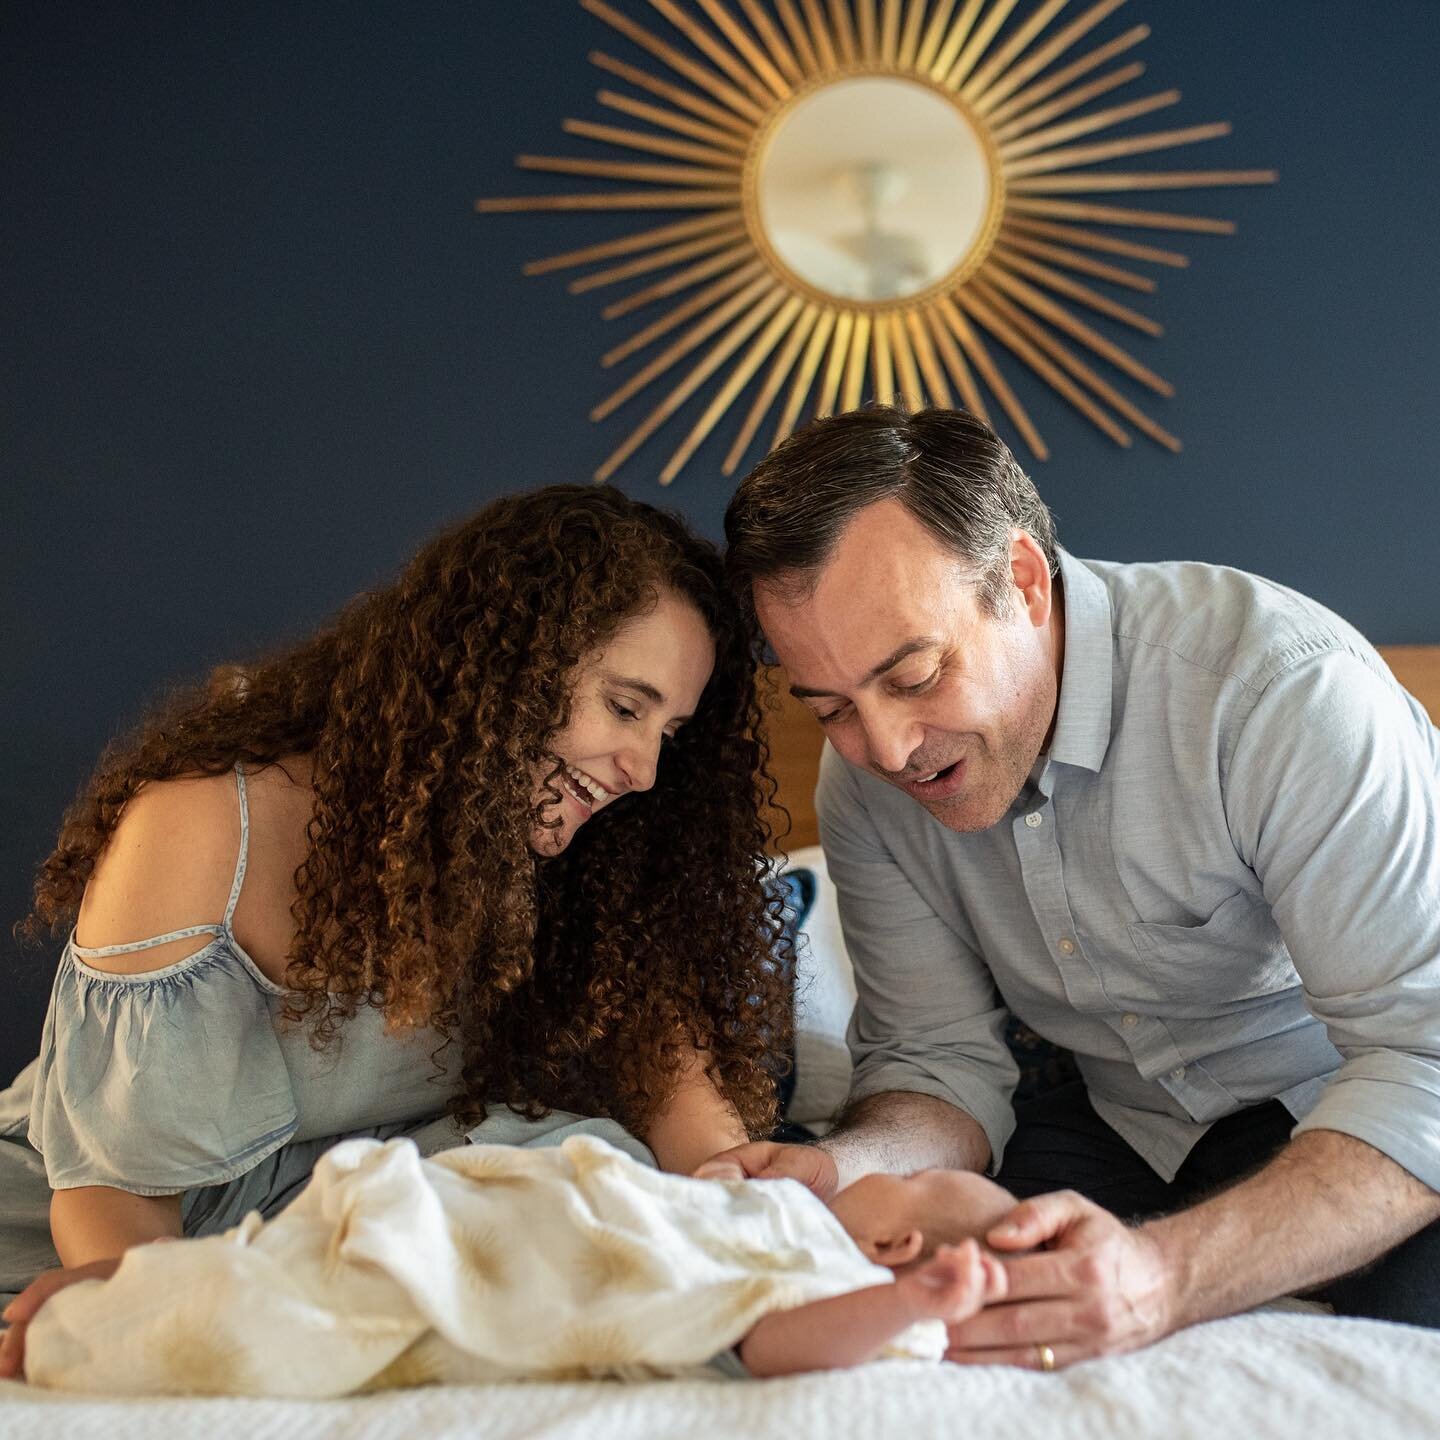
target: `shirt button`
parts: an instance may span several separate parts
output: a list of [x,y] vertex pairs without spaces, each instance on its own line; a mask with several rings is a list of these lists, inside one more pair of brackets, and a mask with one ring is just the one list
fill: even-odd
[[1170,1078],[1174,1081],[1178,1082],[1184,1080],[1186,1073],[1186,1068],[1183,1066],[1178,1066],[1170,1072]]
[[1073,955],[1076,949],[1075,941],[1067,937],[1060,939],[1057,943],[1057,947],[1061,953],[1068,956]]
[[1025,817],[1025,823],[1027,827],[1034,829],[1038,828],[1044,824],[1043,815],[1038,812],[1030,812]]
[[1139,1018],[1136,1014],[1128,1013],[1122,1016],[1121,1021],[1122,1026],[1128,1029],[1133,1028],[1138,1024]]

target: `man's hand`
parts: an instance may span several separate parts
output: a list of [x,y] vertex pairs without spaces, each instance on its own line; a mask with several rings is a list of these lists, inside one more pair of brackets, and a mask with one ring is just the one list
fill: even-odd
[[1007,1285],[1006,1271],[1000,1261],[983,1253],[971,1238],[956,1246],[940,1245],[929,1260],[899,1276],[895,1283],[896,1290],[904,1297],[915,1320],[940,1319],[952,1326],[974,1315],[984,1306],[1005,1299]]
[[72,1284],[89,1279],[105,1280],[112,1276],[121,1262],[118,1257],[73,1267],[52,1269],[42,1273],[6,1307],[3,1316],[10,1326],[0,1337],[0,1380],[23,1376],[25,1334],[28,1326],[39,1310],[54,1294]]
[[797,1179],[821,1199],[828,1202],[838,1188],[838,1172],[834,1159],[824,1150],[814,1146],[762,1141],[749,1143],[720,1152],[698,1166],[693,1173],[696,1178],[731,1179]]
[[1141,1348],[1176,1329],[1174,1284],[1155,1242],[1141,1230],[1131,1229],[1107,1211],[1072,1191],[1063,1191],[1023,1201],[985,1237],[993,1249],[1014,1255],[1003,1261],[1008,1285],[1006,1301],[950,1326],[947,1359],[961,1363],[1000,1364],[1049,1369],[1087,1359]]

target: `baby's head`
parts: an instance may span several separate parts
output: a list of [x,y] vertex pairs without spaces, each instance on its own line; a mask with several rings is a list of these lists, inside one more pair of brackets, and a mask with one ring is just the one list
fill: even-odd
[[949,1170],[927,1170],[904,1176],[876,1173],[861,1178],[833,1196],[829,1207],[869,1260],[896,1270],[929,1257],[940,1244],[957,1244],[968,1237],[979,1240],[1008,1214],[1017,1201],[1007,1190],[983,1176],[969,1172]]

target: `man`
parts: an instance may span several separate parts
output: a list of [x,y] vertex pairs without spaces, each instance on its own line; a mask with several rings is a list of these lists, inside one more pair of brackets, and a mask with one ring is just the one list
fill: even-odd
[[[1008,1260],[1010,1301],[951,1328],[952,1359],[1048,1368],[1145,1345],[1180,1327],[1297,1291],[1315,1291],[1342,1312],[1440,1325],[1440,735],[1357,632],[1316,603],[1251,575],[1207,565],[1082,563],[1056,547],[1048,510],[997,436],[965,413],[871,409],[825,420],[787,442],[744,480],[725,517],[733,573],[793,686],[827,732],[816,806],[860,995],[849,1033],[856,1074],[840,1127],[814,1147],[751,1143],[716,1158],[699,1172],[797,1177],[824,1196],[866,1170],[989,1169],[1024,1200],[988,1239]],[[1084,1080],[1011,1115],[1015,1068],[1000,1038],[1006,1008],[1075,1055]]]

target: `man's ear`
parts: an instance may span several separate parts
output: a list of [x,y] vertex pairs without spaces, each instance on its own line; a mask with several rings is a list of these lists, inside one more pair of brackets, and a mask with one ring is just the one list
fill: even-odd
[[1010,553],[1012,582],[1031,623],[1038,629],[1049,623],[1053,599],[1053,584],[1048,562],[1042,548],[1027,531],[1016,529],[1012,534]]
[[923,1248],[923,1237],[919,1229],[911,1229],[897,1238],[883,1237],[870,1239],[862,1243],[861,1248],[873,1262],[892,1268],[907,1264],[918,1257]]

